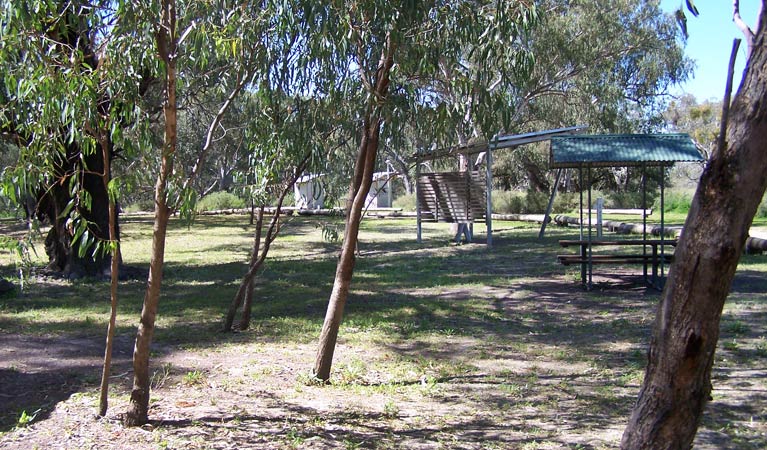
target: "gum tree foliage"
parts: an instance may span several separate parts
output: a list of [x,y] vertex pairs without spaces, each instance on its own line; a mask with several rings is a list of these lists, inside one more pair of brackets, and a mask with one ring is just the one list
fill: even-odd
[[[754,31],[748,30],[747,39],[750,51],[743,78],[731,105],[725,139],[713,151],[702,174],[684,226],[684,232],[679,240],[657,312],[648,353],[648,363],[640,392],[621,442],[622,449],[691,449],[704,410],[711,397],[711,375],[719,333],[721,315],[754,215],[767,187],[765,143],[767,139],[767,10],[763,0]],[[697,9],[688,1],[688,9],[696,15]],[[734,1],[734,12],[737,20],[739,3]]]
[[103,160],[104,151],[111,156],[118,151],[132,152],[132,143],[123,136],[123,122],[134,122],[137,113],[125,99],[138,93],[139,84],[125,78],[109,79],[107,71],[119,69],[104,60],[105,29],[111,25],[100,5],[78,2],[4,1],[0,18],[0,68],[4,82],[1,90],[0,125],[4,135],[21,149],[16,164],[3,170],[3,193],[17,203],[32,202],[38,216],[52,224],[46,239],[46,248],[50,261],[49,268],[73,276],[109,273],[109,256],[93,244],[109,241],[108,192],[115,193],[117,184],[103,185],[101,175],[111,172]]
[[688,133],[707,157],[712,153],[718,138],[722,107],[722,101],[706,100],[700,102],[691,94],[685,94],[679,98],[671,101],[663,115],[665,121],[670,130]]
[[[536,3],[541,18],[540,22],[529,34],[524,43],[536,62],[530,75],[491,84],[493,92],[504,91],[505,103],[499,106],[509,116],[487,128],[491,134],[485,135],[473,125],[470,109],[463,125],[459,125],[448,139],[436,143],[440,146],[451,145],[469,140],[488,139],[496,132],[521,133],[581,124],[589,125],[592,132],[641,132],[653,130],[660,124],[659,118],[670,86],[685,79],[690,74],[691,62],[683,56],[681,34],[676,26],[674,17],[664,13],[654,2],[623,0],[614,2],[545,0]],[[494,161],[494,172],[498,186],[505,189],[526,188],[542,191],[550,190],[547,147],[523,146],[513,151],[498,152]],[[417,148],[431,147],[435,142],[433,134],[413,130],[402,135],[405,142],[387,142],[385,156],[395,164],[398,171],[413,175],[414,169],[406,160]],[[596,180],[610,189],[634,191],[636,177],[605,171],[599,173]],[[462,93],[453,91],[449,81],[456,73],[443,69],[443,82],[435,88],[453,103],[460,101]],[[445,121],[450,126],[455,122]]]
[[[670,86],[685,80],[691,72],[691,61],[683,56],[683,39],[673,17],[663,12],[655,2],[633,0],[568,2],[557,0],[546,0],[538,3],[542,18],[540,25],[532,32],[527,43],[537,61],[529,79],[521,80],[513,100],[515,115],[509,132],[528,132],[575,125],[589,125],[589,133],[653,132],[663,123],[661,114],[664,110]],[[498,152],[494,167],[498,182],[505,188],[527,188],[537,191],[550,191],[547,146],[524,146],[512,151]],[[637,190],[640,174],[625,171],[595,171],[596,188],[627,192]]]
[[[249,146],[249,157],[252,161],[246,170],[239,171],[235,178],[241,182],[242,190],[258,209],[254,238],[254,243],[248,269],[224,319],[223,331],[231,331],[237,311],[241,309],[241,318],[236,328],[243,331],[249,327],[256,277],[266,261],[271,245],[280,233],[282,208],[287,195],[292,192],[296,180],[304,173],[327,163],[327,156],[333,147],[328,142],[334,135],[337,124],[329,123],[326,119],[333,116],[331,108],[318,99],[297,97],[286,98],[282,89],[272,90],[267,83],[263,83],[252,100],[257,104],[258,113],[248,125],[247,141],[253,144]],[[264,224],[265,206],[274,206],[272,217],[268,225]]]
[[[166,226],[171,213],[182,205],[186,211],[195,202],[191,186],[202,169],[226,110],[245,87],[257,83],[269,61],[269,48],[276,48],[265,34],[274,27],[275,5],[265,2],[216,2],[159,0],[146,2],[111,1],[97,2],[30,1],[2,3],[0,57],[4,82],[0,121],[4,134],[11,136],[22,151],[17,165],[6,172],[5,195],[13,195],[9,187],[19,185],[41,190],[58,201],[54,215],[60,235],[66,237],[83,255],[94,248],[111,249],[116,241],[104,236],[108,226],[93,216],[106,214],[107,208],[97,207],[93,200],[109,193],[115,199],[120,190],[121,180],[111,180],[104,190],[103,177],[110,169],[106,156],[142,162],[134,172],[155,172],[155,221],[150,272],[134,354],[134,385],[126,421],[129,425],[146,423],[149,396],[148,360],[161,286]],[[206,128],[205,140],[188,166],[175,165],[178,108],[199,92],[218,92],[219,105],[201,127]]]
[[[265,80],[283,83],[290,78],[270,77],[274,61],[285,61],[277,56],[288,53],[293,43],[278,11],[282,6],[282,2],[176,2],[172,0],[161,0],[156,3],[146,4],[124,3],[120,13],[137,18],[132,24],[148,24],[147,48],[155,47],[160,63],[156,78],[161,86],[163,136],[161,149],[155,154],[160,163],[155,186],[155,215],[149,275],[133,357],[134,378],[129,408],[125,416],[126,425],[140,425],[147,422],[150,385],[149,372],[149,356],[162,283],[165,239],[169,217],[180,205],[182,216],[193,207],[195,197],[193,184],[204,166],[226,113],[244,90],[259,86]],[[181,167],[174,165],[178,144],[178,106],[202,89],[219,89],[223,100],[210,118],[204,142],[190,166]]]
[[[338,106],[338,122],[354,124],[355,130],[351,140],[356,146],[353,170],[346,200],[346,216],[342,248],[314,367],[314,375],[325,382],[329,379],[336,339],[350,289],[354,266],[354,255],[364,201],[369,190],[381,145],[396,145],[408,123],[429,141],[449,142],[454,140],[457,130],[469,129],[485,134],[510,120],[508,90],[513,80],[522,77],[531,70],[532,60],[528,51],[521,45],[520,36],[527,32],[537,18],[533,2],[520,1],[508,2],[433,2],[335,1],[318,5],[314,3],[297,4],[302,26],[307,33],[304,41],[307,51],[301,66],[308,68],[314,81],[313,93]],[[505,89],[491,89],[493,83]]]
[[[706,100],[699,102],[692,94],[685,94],[679,98],[671,101],[663,115],[669,131],[688,133],[692,138],[706,159],[712,154],[719,139],[722,105],[722,101]],[[672,177],[694,186],[699,178],[704,164],[680,164],[673,167],[673,173]]]

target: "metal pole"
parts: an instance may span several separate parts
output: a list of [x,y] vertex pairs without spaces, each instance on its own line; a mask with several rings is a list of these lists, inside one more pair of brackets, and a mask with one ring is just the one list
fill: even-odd
[[555,197],[560,180],[563,169],[561,168],[557,170],[557,171],[551,195],[545,213],[543,222],[538,237],[540,239],[544,237],[545,231],[547,224],[550,220],[550,215],[552,210]]
[[664,273],[664,259],[665,251],[664,247],[665,231],[665,211],[664,213],[665,205],[664,197],[665,195],[665,165],[661,164],[660,167],[660,172],[661,178],[660,182],[661,196],[660,200],[661,218],[661,227],[660,232],[661,240],[660,249],[661,247],[660,258],[660,276],[662,280]]
[[579,239],[583,240],[584,236],[583,229],[583,168],[581,164],[579,167]]
[[[642,237],[645,242],[647,239],[647,217],[646,213],[647,207],[646,165],[646,164],[642,162],[642,208],[643,232]],[[647,246],[643,244],[643,276],[646,284],[648,282],[647,267]]]
[[422,224],[421,211],[420,198],[421,194],[419,186],[420,180],[420,167],[421,163],[420,159],[416,159],[416,164],[415,179],[416,183],[415,187],[416,199],[417,226],[417,243],[422,243]]
[[591,257],[591,197],[591,164],[588,165],[589,189],[589,198],[588,196],[589,202],[589,284],[588,289],[591,290],[591,284],[593,272],[594,266],[593,268],[593,263]]
[[492,142],[487,146],[486,165],[486,220],[487,246],[492,248],[492,172],[492,165],[493,161],[492,156],[492,150],[497,146],[498,138],[497,133],[494,137]]

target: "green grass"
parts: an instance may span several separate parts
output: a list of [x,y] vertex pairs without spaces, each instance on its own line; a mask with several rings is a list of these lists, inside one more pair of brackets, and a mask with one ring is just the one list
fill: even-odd
[[[615,288],[585,292],[556,260],[557,240],[577,236],[577,229],[550,227],[544,240],[537,240],[538,224],[496,221],[495,246],[452,244],[446,224],[425,224],[423,244],[415,242],[415,220],[364,220],[351,292],[339,336],[341,351],[335,360],[331,386],[319,387],[310,380],[307,367],[288,381],[296,402],[323,389],[332,397],[382,398],[375,411],[351,410],[341,417],[350,424],[381,420],[399,430],[427,421],[429,427],[462,428],[461,420],[447,415],[413,416],[414,404],[453,405],[463,408],[455,417],[484,417],[493,424],[515,423],[507,432],[528,442],[561,439],[540,427],[551,417],[565,417],[577,432],[625,420],[643,376],[647,342],[659,294],[651,290],[638,294]],[[252,383],[275,383],[284,366],[272,360],[263,361],[257,356],[315,346],[330,293],[340,244],[324,241],[318,218],[288,218],[258,280],[250,330],[234,334],[219,333],[220,323],[245,271],[253,236],[245,216],[199,217],[190,228],[173,219],[168,234],[165,274],[155,340],[161,347],[199,352],[252,352],[254,361],[240,379],[229,377],[226,385],[247,386]],[[103,335],[108,315],[107,282],[82,280],[75,282],[33,282],[20,297],[0,299],[0,332],[11,335]],[[717,367],[758,369],[767,363],[767,348],[763,320],[767,312],[767,257],[760,255],[743,256],[737,281],[724,311]],[[126,264],[148,268],[152,220],[132,218],[122,221],[123,255]],[[121,282],[117,335],[134,335],[146,280]],[[218,372],[175,365],[156,366],[153,384],[161,386],[171,379],[190,389],[223,382]],[[300,446],[313,435],[292,423],[280,437],[287,448]],[[727,415],[706,417],[706,427],[718,430],[728,422],[746,420],[735,407]],[[448,448],[456,432],[442,432],[435,438]],[[358,442],[352,434],[348,446]]]

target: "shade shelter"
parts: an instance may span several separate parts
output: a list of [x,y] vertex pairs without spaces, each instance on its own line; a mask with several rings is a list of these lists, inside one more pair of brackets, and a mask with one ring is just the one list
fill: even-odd
[[[419,152],[412,156],[416,163],[416,182],[417,240],[421,243],[422,229],[422,222],[446,222],[459,224],[459,233],[463,230],[471,240],[473,223],[484,222],[487,230],[487,245],[492,246],[492,164],[494,151],[504,149],[512,149],[521,145],[548,140],[555,136],[569,135],[583,131],[585,126],[569,127],[515,135],[497,134],[491,141]],[[437,172],[421,173],[421,164],[441,158],[457,157],[463,154],[469,163],[467,170],[455,172]],[[483,163],[485,167],[484,171],[479,169]]]
[[[582,280],[591,285],[593,271],[591,202],[592,167],[642,167],[643,210],[647,208],[646,171],[650,168],[656,168],[661,171],[660,182],[660,199],[661,231],[665,227],[664,206],[665,187],[663,174],[666,168],[677,162],[700,162],[704,159],[688,134],[607,134],[605,135],[582,135],[551,138],[550,167],[557,170],[556,179],[540,235],[544,233],[551,211],[551,207],[563,169],[578,169],[582,187],[584,171],[587,179],[588,205],[587,233],[584,234],[583,205],[583,188],[580,192],[580,238],[588,254],[581,256],[588,260],[582,267],[589,273],[582,273]],[[664,247],[665,232],[660,232],[660,247],[661,277],[663,273]],[[643,240],[647,242],[647,216],[643,214]],[[647,275],[647,266],[645,262],[645,278]]]

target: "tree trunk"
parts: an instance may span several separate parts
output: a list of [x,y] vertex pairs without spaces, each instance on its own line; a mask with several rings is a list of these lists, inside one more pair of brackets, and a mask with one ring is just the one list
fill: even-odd
[[[110,315],[105,346],[105,352],[100,390],[99,416],[105,416],[108,408],[108,395],[109,379],[111,368],[112,353],[115,331],[118,300],[117,292],[119,272],[120,250],[117,232],[117,210],[114,198],[108,198],[109,231],[111,263],[110,304]],[[104,170],[102,174],[102,182],[108,194],[111,177],[111,166],[110,151],[106,138],[102,137],[101,142]]]
[[[92,203],[90,210],[77,206],[79,213],[92,224],[88,227],[90,233],[100,240],[109,240],[109,201],[107,192],[99,174],[104,171],[103,150],[91,153],[83,158],[88,169],[86,172],[80,165],[80,149],[74,144],[70,144],[57,171],[59,181],[41,192],[37,202],[37,216],[51,225],[45,240],[45,251],[49,258],[48,270],[60,273],[67,278],[80,278],[86,276],[110,276],[111,256],[100,254],[92,255],[90,251],[81,257],[77,249],[79,243],[72,242],[73,232],[67,225],[69,215],[62,215],[67,205],[72,200],[68,181],[74,171],[81,172],[83,188],[91,195]],[[111,153],[111,145],[108,141],[100,146],[108,145],[107,151]],[[115,226],[119,238],[119,225]]]
[[372,177],[377,148],[380,125],[379,121],[372,123],[367,118],[363,130],[363,135],[359,150],[359,157],[355,169],[355,180],[359,180],[352,197],[352,201],[347,210],[346,224],[340,258],[338,263],[331,295],[322,330],[313,373],[319,379],[326,382],[330,379],[330,373],[335,346],[344,308],[350,288],[355,261],[355,253],[364,203],[372,182]]
[[621,443],[622,449],[689,449],[692,445],[703,410],[710,397],[711,386],[710,377],[718,337],[721,313],[754,215],[767,186],[767,178],[763,175],[767,164],[767,48],[765,41],[767,9],[763,9],[755,45],[741,86],[732,106],[726,146],[717,149],[701,177],[675,256],[657,314],[649,354],[648,366],[640,393]]
[[[246,274],[228,310],[223,327],[223,331],[231,331],[234,319],[237,311],[243,303],[248,304],[248,298],[250,298],[252,303],[253,277],[248,277]],[[258,269],[257,267],[253,270],[258,262],[263,222],[264,205],[262,204],[258,211],[256,226],[254,234],[254,244],[249,265],[249,273]]]
[[[361,139],[347,201],[345,230],[341,253],[337,267],[334,283],[320,337],[313,373],[315,377],[324,382],[329,381],[333,356],[343,312],[350,288],[355,261],[355,255],[362,212],[366,198],[372,184],[373,173],[379,145],[379,135],[383,120],[377,117],[372,120],[369,112],[363,123]],[[394,47],[391,36],[387,34],[386,45],[381,56],[376,73],[374,93],[375,98],[386,99],[390,80],[389,75],[394,62]]]
[[268,228],[262,250],[260,245],[262,232],[264,205],[260,206],[255,234],[255,240],[248,271],[244,277],[226,315],[223,328],[225,332],[232,330],[232,325],[238,308],[243,304],[243,310],[239,326],[240,331],[248,328],[251,314],[255,276],[265,261],[272,243],[276,238],[280,230],[279,221],[285,197],[292,190],[298,178],[305,170],[311,157],[311,153],[305,155],[295,168],[292,178],[284,186],[279,196],[274,214]]
[[[163,272],[165,240],[169,214],[164,198],[160,200],[156,200],[160,195],[165,196],[164,185],[165,179],[161,184],[158,179],[156,190],[155,215],[153,231],[152,252],[147,288],[145,293],[138,332],[135,342],[133,356],[133,364],[134,376],[129,408],[125,416],[125,426],[139,426],[148,422],[148,409],[150,390],[149,361],[150,351],[159,301]],[[166,157],[163,157],[162,167],[166,167]]]
[[161,23],[157,36],[157,44],[160,57],[165,63],[165,83],[166,97],[164,106],[165,136],[160,169],[155,188],[155,214],[149,276],[142,309],[140,323],[134,347],[133,360],[134,377],[129,408],[125,416],[125,425],[130,426],[144,425],[148,420],[148,411],[150,390],[149,363],[150,347],[153,335],[163,275],[165,241],[170,211],[167,205],[167,182],[173,171],[173,162],[177,144],[176,58],[177,54],[176,11],[174,0],[162,0]]

